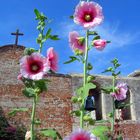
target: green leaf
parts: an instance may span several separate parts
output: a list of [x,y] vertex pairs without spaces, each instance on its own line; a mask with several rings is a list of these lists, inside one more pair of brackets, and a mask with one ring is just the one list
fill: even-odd
[[34,9],[34,12],[36,16],[36,19],[39,19],[41,15],[40,16],[40,12],[36,9]]
[[57,140],[55,139],[59,138],[59,140],[62,140],[62,138],[58,132],[54,129],[43,129],[39,132],[44,136],[49,138],[53,138],[53,140]]
[[75,116],[79,117],[81,115],[81,111],[79,110],[74,110],[76,111],[72,111],[71,114],[75,114]]
[[94,41],[95,40],[99,40],[100,39],[100,35],[99,37],[98,35],[94,37],[93,40]]
[[96,126],[92,131],[92,132],[95,136],[100,138],[100,140],[108,140],[108,138],[106,134],[109,130],[110,129],[106,126]]
[[92,64],[90,63],[88,63],[87,68],[87,70],[92,70],[93,68]]
[[46,34],[45,38],[46,40],[50,37],[51,29],[52,28],[49,28]]
[[73,103],[77,103],[78,101],[78,97],[73,96],[71,100]]
[[115,63],[115,68],[117,68],[121,66],[121,64],[117,63],[116,65]]
[[88,96],[90,88],[91,89],[95,89],[96,87],[96,85],[92,83],[87,83],[85,86],[85,95],[84,93],[83,98],[86,98]]
[[68,17],[71,19],[74,19],[74,16],[72,15]]
[[118,63],[118,59],[116,58],[114,58],[111,62],[111,63],[116,64]]
[[115,73],[112,73],[112,76],[116,76],[115,77],[121,74],[120,70],[119,72]]
[[95,77],[91,75],[90,74],[87,78],[87,81],[88,83],[93,81],[94,79],[95,81]]
[[40,125],[41,124],[41,120],[40,119],[36,119],[34,123],[37,125]]
[[36,52],[38,51],[33,48],[26,48],[24,51],[24,55],[30,55],[35,52]]
[[95,125],[96,120],[95,122],[95,120],[91,118],[89,121],[89,125]]
[[98,33],[94,31],[90,31],[89,30],[88,35],[98,35]]
[[113,87],[111,86],[107,87],[104,87],[100,89],[104,92],[104,93],[109,94],[112,92],[113,92]]
[[[96,87],[96,85],[90,82],[85,85],[85,89],[84,91],[84,87],[79,87],[76,92],[78,95],[82,97],[82,99],[84,99],[88,96],[90,88],[91,89],[95,89]],[[85,94],[84,92],[85,90]]]
[[76,91],[77,95],[82,97],[83,93],[83,87],[79,87]]
[[114,72],[114,69],[111,67],[108,68],[104,71],[101,73],[113,72]]
[[8,115],[11,116],[15,116],[17,113],[22,112],[26,112],[30,109],[26,108],[13,108],[15,109],[11,109],[13,110],[9,112]]
[[35,85],[34,84],[35,87],[40,89],[40,92],[47,91],[47,87],[46,80],[42,79],[40,80],[34,81]]
[[73,56],[68,57],[71,59],[65,62],[64,63],[64,64],[68,64],[73,62],[77,60],[80,61],[77,57]]
[[29,97],[34,97],[35,95],[34,89],[30,88],[28,88],[26,87],[23,91],[22,89],[22,92],[26,97],[31,98]]
[[51,35],[48,37],[52,40],[60,40],[58,37],[58,35]]
[[109,112],[107,116],[110,118],[114,117],[113,116],[113,113],[111,111],[110,114]]

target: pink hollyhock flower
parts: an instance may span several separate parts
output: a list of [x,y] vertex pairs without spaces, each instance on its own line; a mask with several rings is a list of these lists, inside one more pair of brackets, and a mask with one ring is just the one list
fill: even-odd
[[120,101],[126,99],[127,95],[128,88],[126,83],[118,83],[116,87],[116,89],[117,91],[113,93],[111,93],[112,97],[113,97],[117,100]]
[[80,24],[81,25],[85,28],[88,29],[96,26],[100,24],[103,20],[102,7],[98,4],[94,2],[87,2],[84,1],[80,2],[77,6],[75,10],[74,17],[74,21],[76,24]]
[[49,68],[46,58],[44,57],[39,53],[32,53],[31,55],[27,55],[22,58],[21,57],[20,64],[20,72],[22,76],[29,79],[36,80],[42,79],[44,75],[48,72]]
[[82,129],[77,129],[77,130],[71,133],[70,136],[64,138],[64,140],[97,140],[97,139],[93,134]]
[[17,79],[21,81],[22,79],[22,74],[19,74],[17,77]]
[[72,50],[77,51],[78,50],[82,52],[84,52],[85,48],[85,39],[82,37],[80,37],[78,32],[74,31],[72,32],[70,32],[69,35],[69,42],[72,49]]
[[54,71],[55,73],[58,69],[58,57],[56,53],[57,52],[55,52],[53,47],[52,47],[48,49],[47,52],[47,58],[48,64],[50,68],[50,70]]
[[102,51],[106,46],[107,42],[106,40],[98,39],[99,40],[94,40],[93,43],[94,47],[98,50]]

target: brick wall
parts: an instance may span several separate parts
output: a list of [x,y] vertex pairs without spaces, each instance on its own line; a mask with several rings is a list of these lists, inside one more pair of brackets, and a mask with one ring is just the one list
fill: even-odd
[[[22,83],[21,83],[17,80],[17,76],[19,72],[19,59],[23,53],[24,47],[20,46],[16,47],[18,46],[8,45],[10,46],[5,46],[1,48],[0,49],[0,62],[1,66],[0,71],[0,106],[3,110],[5,114],[5,117],[8,119],[9,123],[14,125],[17,124],[21,123],[28,129],[30,128],[29,123],[30,125],[30,111],[26,113],[18,113],[15,117],[9,118],[8,113],[8,112],[12,110],[12,108],[22,107],[26,107],[30,109],[31,111],[32,104],[32,100],[27,98],[22,95],[21,91],[23,87]],[[71,117],[69,113],[71,109],[71,104],[70,100],[72,95],[71,94],[71,79],[68,75],[54,74],[56,75],[51,75],[47,77],[50,81],[48,87],[48,91],[45,93],[41,94],[41,95],[38,102],[37,109],[36,118],[40,118],[42,124],[37,128],[56,128],[62,135],[62,136],[66,135],[71,132],[72,128]]]
[[[74,93],[74,91],[82,82],[82,78],[76,75],[72,75],[72,76],[60,74],[56,74],[54,75],[49,75],[48,77],[51,81],[48,86],[48,91],[40,96],[38,103],[37,108],[36,118],[40,118],[42,123],[42,124],[36,128],[55,128],[64,136],[68,134],[75,128],[80,125],[77,119],[73,120],[69,113],[76,106],[72,106],[70,101],[71,97]],[[25,47],[21,46],[8,45],[6,46],[0,47],[0,65],[1,63],[0,72],[0,107],[4,112],[5,117],[6,117],[10,124],[21,124],[29,130],[30,118],[30,113],[32,105],[32,100],[27,98],[22,95],[21,91],[23,87],[22,83],[17,80],[17,76],[19,72],[19,60],[23,53]],[[139,103],[140,98],[139,93],[140,89],[139,85],[140,79],[134,78],[130,78],[124,77],[126,78],[120,78],[122,81],[127,82],[130,88],[131,94],[131,101],[135,103],[131,107],[131,116],[132,120],[122,125],[123,130],[124,129],[125,133],[125,137],[131,140],[140,139],[140,126],[139,122],[140,118],[139,119],[140,111],[139,112],[140,101]],[[103,94],[101,96],[102,114],[102,118],[105,119],[107,118],[107,114],[110,110],[111,101],[109,97]],[[30,109],[30,111],[26,113],[19,113],[14,117],[9,117],[7,113],[13,109],[11,108],[26,107]],[[97,76],[97,82],[102,85],[108,85],[111,81],[110,77]]]

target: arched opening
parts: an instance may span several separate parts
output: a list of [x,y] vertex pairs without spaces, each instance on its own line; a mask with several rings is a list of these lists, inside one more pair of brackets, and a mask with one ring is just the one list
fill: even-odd
[[90,89],[89,94],[93,96],[95,101],[95,111],[91,111],[93,112],[90,114],[94,114],[93,117],[94,115],[96,120],[101,120],[102,118],[102,101],[101,94],[100,85],[96,82],[93,83],[97,86],[96,87],[95,89]]
[[126,107],[123,109],[122,110],[123,120],[131,120],[131,111],[130,107],[131,109],[130,105],[131,107],[130,98],[130,91],[128,90],[127,94],[127,98],[125,99]]
[[117,118],[121,118],[123,120],[131,120],[131,110],[130,95],[130,90],[128,90],[127,93],[127,98],[126,99],[121,101],[117,101],[118,103],[117,102],[118,105],[116,106],[120,106],[122,107],[117,107],[116,110],[116,116]]

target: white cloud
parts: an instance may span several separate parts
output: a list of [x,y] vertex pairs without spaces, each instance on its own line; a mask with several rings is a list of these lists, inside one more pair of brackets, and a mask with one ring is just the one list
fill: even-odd
[[[113,49],[115,49],[119,47],[124,47],[129,45],[133,45],[139,43],[140,43],[139,37],[140,35],[140,31],[138,31],[134,33],[134,31],[125,31],[121,29],[120,24],[119,22],[111,23],[107,22],[95,28],[96,31],[100,34],[103,39],[106,39],[111,41],[111,44],[107,46],[110,46],[106,48],[105,52],[107,52]],[[75,30],[79,31],[82,35],[84,35],[84,31],[83,28],[77,25],[72,22],[64,22],[60,24],[60,28],[62,37],[67,39],[68,37],[69,32]]]
[[123,47],[128,45],[132,45],[135,44],[140,43],[139,37],[140,35],[140,31],[139,31],[134,34],[134,32],[130,31],[125,31],[121,30],[121,28],[119,22],[113,24],[112,25],[108,23],[103,24],[102,26],[99,26],[98,25],[97,30],[103,38],[110,40],[112,42],[111,45],[112,43],[111,47],[112,49],[118,47]]

